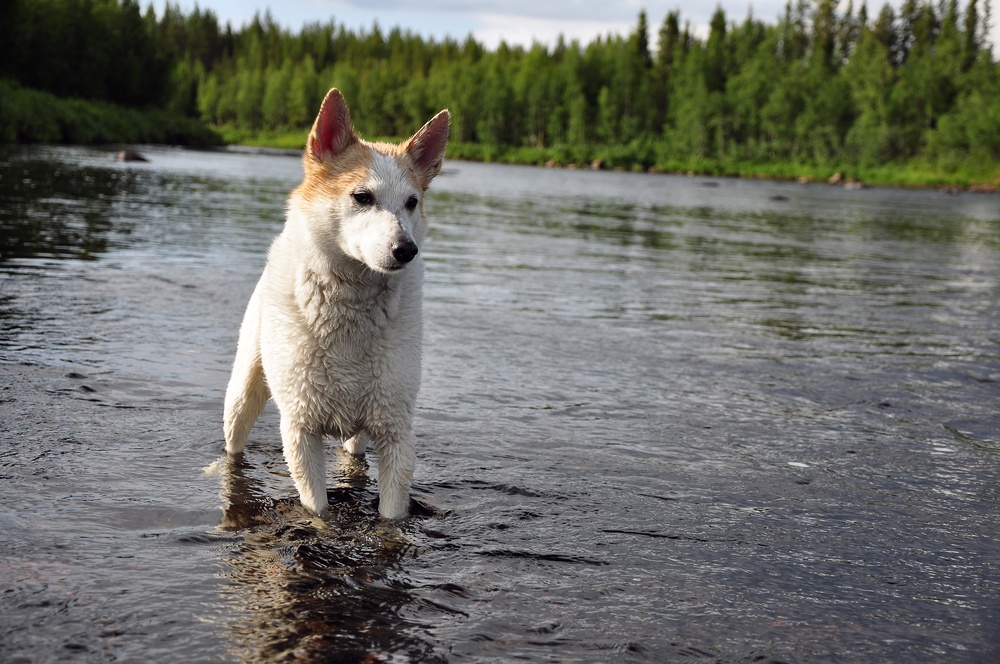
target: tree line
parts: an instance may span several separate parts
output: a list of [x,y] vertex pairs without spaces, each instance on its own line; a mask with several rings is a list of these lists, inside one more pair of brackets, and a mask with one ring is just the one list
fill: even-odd
[[955,168],[1000,163],[1000,69],[987,38],[991,16],[990,0],[906,0],[897,12],[888,3],[872,16],[864,2],[829,0],[789,0],[782,16],[768,22],[749,13],[736,21],[717,8],[704,39],[675,10],[654,29],[643,11],[630,34],[601,37],[586,44],[560,39],[553,47],[500,45],[490,51],[473,38],[432,40],[399,28],[351,31],[331,20],[307,24],[295,33],[282,27],[267,13],[236,29],[202,8],[186,13],[169,3],[161,16],[131,0],[7,0],[0,16],[7,36],[0,44],[0,74],[28,87],[64,96],[106,100],[129,106],[154,106],[246,132],[302,130],[309,126],[328,87],[344,91],[359,130],[367,136],[406,136],[442,107],[452,110],[454,144],[474,146],[483,157],[509,150],[565,162],[582,162],[599,154],[612,165],[710,170],[741,164],[787,163],[868,167],[921,160]]

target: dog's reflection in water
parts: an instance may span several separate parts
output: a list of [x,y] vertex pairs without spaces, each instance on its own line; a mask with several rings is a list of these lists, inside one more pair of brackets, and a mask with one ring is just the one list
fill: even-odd
[[[278,492],[253,475],[262,472],[259,462],[248,463],[240,457],[219,459],[215,472],[222,478],[224,513],[219,528],[243,537],[227,554],[225,575],[232,581],[226,592],[243,614],[230,624],[233,654],[244,662],[375,662],[402,659],[409,661],[442,661],[433,654],[433,643],[420,624],[402,615],[416,599],[398,563],[414,550],[406,539],[405,524],[379,519],[375,493],[368,489],[364,463],[345,453],[338,453],[340,485],[329,491],[330,514],[321,519],[304,510],[293,490],[283,499],[272,499]],[[426,515],[427,509],[413,503],[413,513]]]

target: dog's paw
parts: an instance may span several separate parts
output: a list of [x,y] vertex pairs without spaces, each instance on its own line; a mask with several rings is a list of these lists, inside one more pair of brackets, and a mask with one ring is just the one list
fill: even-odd
[[379,500],[379,516],[386,519],[399,520],[409,517],[409,495],[407,494],[393,496],[382,494]]
[[310,500],[304,496],[299,500],[307,510],[319,517],[326,517],[329,513],[329,504],[326,499],[324,494],[323,498],[318,498],[315,500]]

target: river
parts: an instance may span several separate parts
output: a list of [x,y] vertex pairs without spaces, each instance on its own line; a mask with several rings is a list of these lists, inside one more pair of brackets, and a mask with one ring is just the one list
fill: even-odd
[[282,219],[286,194],[302,177],[297,157],[234,151],[201,152],[142,146],[149,163],[118,163],[110,150],[70,147],[7,148],[0,155],[0,659],[4,662],[509,662],[984,662],[1000,660],[1000,202],[997,196],[692,177],[562,170],[449,162],[428,193],[423,381],[416,418],[415,515],[398,525],[377,519],[374,458],[359,463],[328,446],[331,516],[317,521],[300,508],[281,456],[276,410],[270,405],[253,431],[242,463],[223,459],[222,402],[242,313]]

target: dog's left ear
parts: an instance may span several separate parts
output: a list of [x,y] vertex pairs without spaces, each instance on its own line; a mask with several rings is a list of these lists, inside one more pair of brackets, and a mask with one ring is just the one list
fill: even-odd
[[416,167],[418,176],[422,179],[422,185],[425,189],[434,177],[440,173],[449,136],[450,126],[450,114],[449,110],[443,110],[430,120],[405,143],[404,150],[412,159]]

